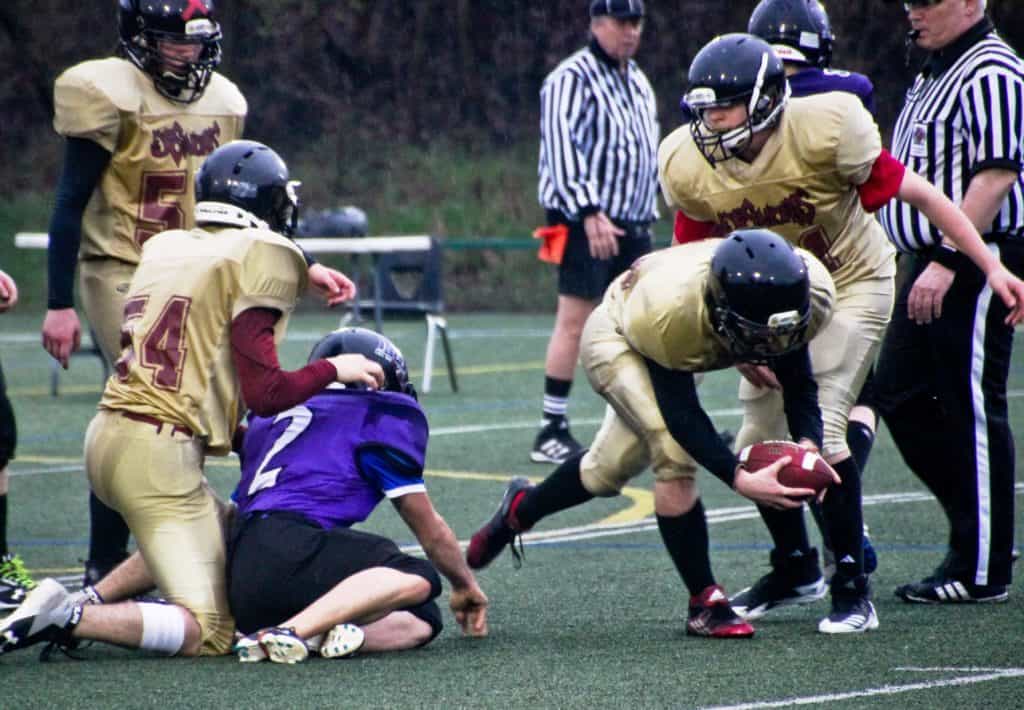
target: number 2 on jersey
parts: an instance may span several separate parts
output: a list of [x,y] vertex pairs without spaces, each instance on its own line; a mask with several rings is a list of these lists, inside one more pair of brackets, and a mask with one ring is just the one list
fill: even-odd
[[254,476],[248,491],[249,497],[259,491],[276,485],[277,478],[283,467],[266,469],[272,458],[302,434],[312,421],[312,411],[305,406],[299,405],[278,414],[274,419],[275,424],[287,418],[291,418],[284,432],[277,439],[264,458]]
[[[173,296],[165,303],[159,316],[141,340],[141,356],[137,360],[142,367],[153,370],[152,382],[158,388],[173,391],[179,391],[187,352],[185,345],[186,326],[192,299],[180,296]],[[115,366],[115,370],[120,380],[126,380],[132,363],[136,360],[133,338],[135,323],[143,317],[150,297],[142,294],[125,302],[121,333],[122,354]]]

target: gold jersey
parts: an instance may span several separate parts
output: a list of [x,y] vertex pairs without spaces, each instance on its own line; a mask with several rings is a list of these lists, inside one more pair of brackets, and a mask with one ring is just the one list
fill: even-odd
[[714,236],[723,236],[736,229],[760,227],[772,229],[792,243],[813,253],[830,272],[838,289],[861,279],[893,276],[895,251],[880,226],[861,204],[857,186],[866,182],[882,148],[878,126],[856,96],[841,91],[790,100],[778,125],[752,164],[735,157],[710,166],[693,141],[688,125],[671,133],[659,147],[659,174],[666,201],[682,210],[691,219],[715,223]]
[[151,77],[123,58],[109,58],[83,62],[65,71],[56,80],[54,92],[55,109],[54,128],[62,136],[90,139],[111,153],[112,158],[86,208],[82,221],[82,241],[80,255],[82,259],[111,257],[132,264],[139,263],[141,244],[157,233],[172,229],[190,229],[194,224],[194,175],[206,156],[222,144],[241,137],[248,105],[235,84],[215,72],[201,99],[189,104],[174,103],[156,91]]
[[[707,239],[655,252],[639,259],[630,270],[614,281],[607,291],[601,306],[606,309],[617,330],[635,351],[669,369],[693,372],[704,372],[726,368],[736,363],[724,339],[714,331],[705,301],[705,288],[714,251],[721,239]],[[808,252],[797,249],[807,264],[810,281],[811,316],[805,339],[807,343],[829,322],[835,300],[835,286],[826,268]]]
[[233,363],[230,338],[231,322],[238,314],[252,307],[274,308],[283,314],[275,326],[275,343],[283,339],[288,318],[306,285],[307,269],[302,253],[290,240],[267,230],[230,228],[211,231],[198,229],[166,231],[146,241],[126,299],[122,327],[122,352],[100,402],[100,407],[142,414],[185,427],[206,440],[208,454],[226,454],[230,449],[231,438],[243,413],[239,380]]

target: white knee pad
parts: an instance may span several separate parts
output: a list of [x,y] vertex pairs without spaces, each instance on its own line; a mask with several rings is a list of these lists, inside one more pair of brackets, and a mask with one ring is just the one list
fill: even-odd
[[183,646],[185,635],[185,619],[180,609],[174,605],[154,603],[138,603],[143,619],[143,630],[140,648],[175,656]]

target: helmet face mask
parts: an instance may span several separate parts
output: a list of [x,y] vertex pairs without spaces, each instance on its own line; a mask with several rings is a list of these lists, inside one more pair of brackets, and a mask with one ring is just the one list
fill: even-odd
[[205,160],[195,176],[196,222],[269,229],[287,237],[294,236],[299,216],[298,181],[290,180],[287,166],[275,151],[256,141],[239,140],[230,142],[218,148]]
[[[684,99],[697,118],[690,125],[691,134],[698,149],[712,166],[743,152],[750,144],[755,133],[769,129],[778,123],[790,94],[782,63],[766,43],[752,36],[737,33],[716,38],[702,49],[694,59],[689,71],[689,89]],[[714,129],[706,119],[708,109],[734,106],[738,104],[746,106],[746,119],[738,125],[722,130]]]
[[[409,379],[407,365],[403,355],[397,346],[385,336],[369,329],[350,327],[331,332],[316,344],[309,355],[308,363],[342,354],[360,354],[380,364],[385,374],[385,385],[382,390],[402,393],[417,398],[416,390]],[[368,389],[364,384],[348,384],[345,388],[358,389]]]
[[808,269],[803,260],[784,239],[769,230],[754,229],[733,231],[716,249],[712,260],[705,296],[712,325],[737,361],[765,363],[791,352],[804,344],[811,313]]
[[[180,103],[192,103],[201,97],[221,60],[221,33],[219,24],[214,20],[212,0],[119,0],[119,22],[120,44],[126,58],[151,77],[157,90],[168,99]],[[190,52],[181,51],[182,46],[190,48]]]

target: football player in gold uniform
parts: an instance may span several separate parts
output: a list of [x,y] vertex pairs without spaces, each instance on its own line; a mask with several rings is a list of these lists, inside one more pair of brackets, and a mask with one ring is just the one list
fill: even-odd
[[[838,565],[831,585],[833,610],[818,626],[825,633],[861,632],[878,626],[863,565],[860,473],[846,443],[847,418],[878,347],[893,304],[894,249],[870,213],[895,196],[915,204],[985,272],[994,291],[1014,310],[1010,318],[1018,322],[1024,302],[1024,286],[990,254],[969,220],[925,180],[907,170],[882,148],[878,127],[855,95],[835,92],[791,100],[782,62],[765,41],[745,33],[718,37],[700,51],[690,66],[687,100],[697,119],[669,135],[659,149],[659,173],[666,201],[683,212],[683,230],[690,238],[718,234],[745,227],[770,227],[791,242],[813,252],[830,271],[837,288],[835,317],[810,347],[824,420],[823,454],[844,481],[825,498],[823,509]],[[827,593],[815,552],[810,548],[800,509],[779,511],[762,508],[762,514],[774,540],[773,571],[731,600],[738,613],[754,619],[772,607],[814,601]],[[745,378],[739,390],[746,411],[736,447],[780,436],[783,405],[779,382],[761,367],[741,366]]]
[[284,411],[336,381],[358,382],[377,389],[384,379],[382,367],[358,353],[316,361],[293,373],[280,370],[275,345],[283,338],[289,314],[306,285],[307,269],[302,253],[286,236],[295,225],[297,204],[294,185],[282,160],[264,144],[238,140],[213,151],[196,175],[196,229],[163,231],[146,242],[126,296],[120,356],[86,436],[85,457],[90,486],[102,500],[126,517],[147,566],[168,603],[84,604],[53,579],[43,580],[0,628],[0,653],[48,640],[66,644],[72,637],[94,639],[176,655],[224,654],[230,647],[235,625],[227,604],[225,544],[217,499],[203,478],[204,456],[228,454],[245,406],[264,417]]
[[511,480],[496,515],[474,535],[467,550],[467,562],[479,569],[493,560],[513,539],[544,517],[600,496],[616,496],[627,482],[651,465],[655,476],[655,510],[663,542],[691,595],[687,634],[725,638],[751,636],[754,629],[735,614],[711,572],[706,521],[695,478],[699,463],[737,492],[766,506],[798,509],[800,504],[788,497],[810,492],[784,487],[777,480],[780,462],[756,471],[745,471],[721,440],[697,398],[694,375],[744,362],[762,362],[786,384],[786,419],[793,438],[815,451],[821,444],[822,424],[806,343],[829,322],[836,292],[827,270],[810,253],[795,249],[769,230],[739,230],[723,240],[707,240],[646,255],[612,283],[584,326],[581,343],[581,362],[593,387],[608,403],[605,419],[589,449],[569,459],[535,488],[524,477]]
[[[66,368],[72,352],[79,347],[81,328],[74,306],[73,283],[77,265],[81,300],[92,331],[105,360],[112,365],[120,353],[120,323],[127,286],[140,259],[142,245],[159,231],[193,227],[193,176],[206,157],[217,147],[241,137],[248,104],[234,83],[215,71],[221,59],[220,34],[212,0],[119,0],[120,56],[82,62],[59,75],[54,87],[55,131],[66,139],[64,164],[50,225],[48,309],[42,328],[43,347]],[[93,583],[126,555],[128,535],[124,522],[92,497],[90,501],[91,534],[85,581]],[[355,288],[342,274],[311,262],[309,280],[328,292],[331,304],[352,296]]]

